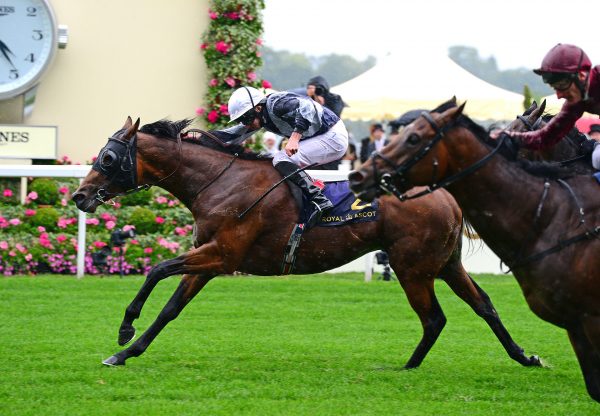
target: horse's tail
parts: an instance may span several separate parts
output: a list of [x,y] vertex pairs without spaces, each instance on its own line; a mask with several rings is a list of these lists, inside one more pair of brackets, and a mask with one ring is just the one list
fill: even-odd
[[[469,245],[468,252],[472,252],[475,247],[472,245],[475,240],[479,240],[479,248],[481,248],[483,242],[478,234],[475,230],[472,225],[468,220],[468,219],[463,216],[462,220],[461,229],[461,234],[467,237]],[[461,245],[462,247],[462,240]]]

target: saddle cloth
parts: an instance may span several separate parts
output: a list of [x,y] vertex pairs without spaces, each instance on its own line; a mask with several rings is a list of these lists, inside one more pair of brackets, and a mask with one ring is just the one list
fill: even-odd
[[[370,203],[363,202],[354,195],[349,188],[349,181],[344,181],[328,182],[324,184],[319,181],[315,181],[315,185],[324,188],[323,192],[326,197],[333,203],[334,207],[326,212],[316,226],[326,227],[346,225],[346,224],[372,221],[378,220],[378,199]],[[314,208],[314,204],[310,204],[304,197],[299,222],[303,223],[309,218]]]

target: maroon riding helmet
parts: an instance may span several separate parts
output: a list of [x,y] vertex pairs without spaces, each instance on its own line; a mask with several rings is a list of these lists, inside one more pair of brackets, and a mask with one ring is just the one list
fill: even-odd
[[534,69],[535,73],[542,76],[544,82],[548,84],[554,84],[566,81],[575,82],[584,97],[585,93],[585,86],[587,83],[587,78],[583,83],[579,80],[578,75],[579,71],[588,71],[588,76],[592,65],[591,61],[585,52],[580,48],[574,45],[568,44],[561,44],[559,43],[550,50],[543,59],[540,69]]

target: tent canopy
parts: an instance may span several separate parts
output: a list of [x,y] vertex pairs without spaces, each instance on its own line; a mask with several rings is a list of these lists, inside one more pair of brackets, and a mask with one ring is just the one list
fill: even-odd
[[406,111],[417,108],[432,109],[454,96],[460,101],[467,101],[465,113],[476,120],[511,120],[523,112],[523,96],[492,85],[476,77],[451,60],[444,52],[436,53],[429,49],[424,51],[405,51],[385,57],[377,65],[360,75],[331,89],[340,96],[350,105],[344,111],[344,118],[352,120],[387,119],[395,118]]

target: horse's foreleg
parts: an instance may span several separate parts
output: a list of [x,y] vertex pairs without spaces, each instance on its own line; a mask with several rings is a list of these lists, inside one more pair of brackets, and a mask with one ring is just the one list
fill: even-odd
[[160,332],[169,322],[176,318],[183,309],[191,300],[214,276],[185,275],[175,292],[167,303],[151,326],[130,346],[124,350],[104,360],[103,364],[111,366],[124,365],[126,360],[131,357],[135,357],[141,355]]
[[504,326],[488,295],[477,285],[464,269],[460,262],[454,262],[446,265],[439,276],[444,279],[453,291],[475,311],[479,316],[483,318],[490,327],[510,357],[524,366],[543,366],[538,356],[533,356],[529,357],[525,355],[523,350],[519,345],[515,343],[507,330]]
[[[446,318],[438,302],[433,289],[433,279],[421,280],[412,280],[403,278],[397,273],[396,273],[409,301],[410,304],[419,317],[423,328],[423,335],[421,340],[405,366],[406,369],[416,368],[420,365],[427,354],[434,344],[446,323]],[[406,275],[406,270],[403,270],[403,275]]]
[[182,265],[182,261],[179,256],[178,258],[165,261],[154,267],[148,274],[145,281],[136,296],[127,308],[121,325],[119,331],[118,342],[121,346],[126,344],[133,339],[135,333],[135,329],[132,324],[135,319],[139,318],[143,306],[152,291],[159,282],[164,279],[175,274],[179,274]]
[[576,353],[589,395],[595,400],[600,402],[600,318],[594,317],[587,317],[583,319],[582,327],[568,328],[568,334],[572,345]]

